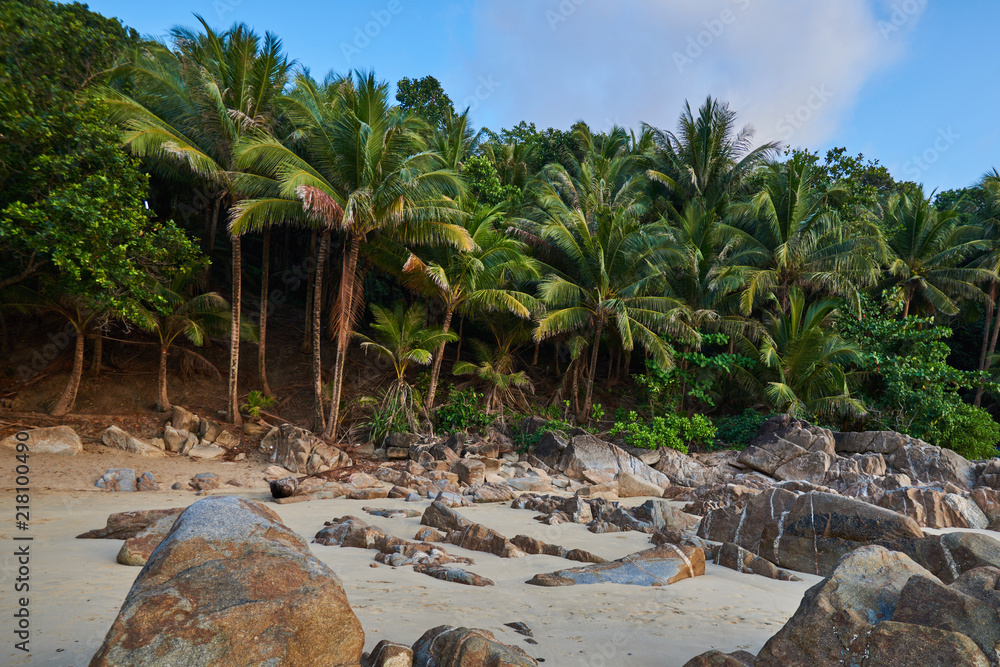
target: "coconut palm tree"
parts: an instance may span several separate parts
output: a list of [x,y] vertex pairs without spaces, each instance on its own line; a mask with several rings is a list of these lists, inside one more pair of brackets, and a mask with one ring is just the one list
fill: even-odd
[[728,262],[742,283],[741,309],[747,315],[774,294],[781,310],[787,309],[790,290],[794,287],[847,298],[857,307],[860,288],[872,284],[879,274],[881,242],[875,225],[859,219],[851,226],[844,225],[831,205],[846,194],[846,189],[838,184],[824,188],[819,171],[799,155],[783,163],[773,162],[766,165],[762,174],[763,188],[746,202],[734,204],[729,211],[730,224],[735,230],[736,253]]
[[[445,245],[410,253],[402,268],[402,281],[409,287],[423,296],[440,301],[443,305],[443,331],[449,332],[454,313],[479,314],[494,312],[508,312],[528,320],[537,306],[534,298],[516,289],[516,284],[538,277],[538,263],[526,253],[526,245],[505,235],[497,229],[502,220],[503,206],[479,206],[466,200],[465,206],[472,209],[462,223],[475,245],[472,250],[462,252]],[[424,411],[429,415],[433,408],[446,341],[442,340],[435,354]]]
[[[167,390],[167,364],[170,350],[177,338],[183,335],[196,347],[202,346],[208,337],[215,335],[225,335],[229,332],[232,322],[229,303],[217,293],[213,292],[190,296],[193,270],[189,266],[175,272],[169,284],[155,283],[150,291],[158,306],[153,307],[143,307],[144,322],[140,325],[156,334],[159,346],[159,359],[157,407],[161,412],[172,409]],[[219,374],[214,366],[203,357],[189,350],[184,353],[199,366]],[[256,331],[244,320],[240,325],[242,338],[252,340],[256,339]]]
[[[240,147],[238,163],[242,169],[276,179],[281,187],[281,200],[245,202],[230,222],[234,232],[252,224],[265,225],[282,221],[290,200],[297,199],[326,239],[334,231],[344,235],[346,250],[343,256],[336,317],[337,348],[330,413],[323,435],[334,436],[339,428],[340,401],[349,337],[360,314],[362,282],[358,280],[362,247],[385,234],[406,247],[446,243],[467,251],[474,247],[467,231],[453,221],[461,218],[450,197],[462,193],[461,183],[453,170],[437,168],[436,157],[424,147],[419,132],[423,121],[401,112],[389,103],[387,83],[377,81],[374,74],[358,72],[351,76],[330,78],[322,86],[304,74],[296,79],[296,92],[286,100],[286,112],[295,126],[298,139],[294,150],[271,137],[259,137]],[[254,210],[254,216],[243,215],[246,210]]]
[[601,337],[605,327],[613,327],[624,350],[630,351],[638,341],[664,368],[672,364],[670,350],[659,334],[669,333],[679,340],[696,341],[698,336],[678,315],[683,306],[675,298],[656,293],[655,284],[661,274],[662,252],[655,240],[659,231],[652,225],[643,226],[624,208],[616,210],[612,215],[603,215],[592,227],[582,210],[565,205],[550,208],[550,216],[541,223],[540,236],[563,255],[563,271],[545,276],[539,284],[539,296],[546,308],[535,331],[536,341],[575,331],[592,331],[591,354],[585,399],[577,417],[582,421],[589,415]]
[[775,155],[779,147],[778,142],[769,142],[756,147],[752,145],[753,131],[749,126],[736,130],[736,113],[727,104],[709,97],[695,115],[687,101],[675,132],[666,131],[644,124],[643,128],[651,133],[654,146],[649,155],[649,178],[667,188],[672,200],[675,212],[679,211],[685,202],[697,197],[702,198],[707,207],[721,214],[730,197],[739,192],[753,171]]
[[[285,85],[290,65],[282,50],[281,40],[269,32],[262,38],[244,24],[238,24],[219,34],[198,16],[204,33],[177,27],[171,31],[172,48],[165,45],[144,45],[131,60],[116,70],[115,77],[125,83],[118,88],[103,88],[99,95],[109,108],[112,120],[124,127],[123,142],[134,154],[151,159],[156,168],[169,177],[183,170],[196,176],[213,192],[216,200],[208,248],[211,252],[218,217],[242,196],[234,185],[236,144],[243,138],[271,128],[277,116],[276,101]],[[228,417],[234,423],[241,422],[237,397],[240,327],[231,327]],[[232,237],[232,320],[241,321],[242,256],[240,238]]]
[[859,348],[841,338],[831,325],[838,314],[838,302],[830,298],[808,305],[802,289],[792,286],[788,296],[788,308],[775,314],[769,313],[766,325],[767,335],[758,346],[743,338],[742,344],[744,354],[759,361],[757,369],[736,368],[737,377],[748,391],[770,406],[793,414],[803,412],[819,416],[861,416],[865,414],[864,406],[852,396],[847,367],[860,361]]
[[412,430],[416,430],[412,388],[407,382],[405,377],[408,369],[413,365],[429,365],[434,357],[432,351],[457,338],[455,334],[444,331],[442,327],[428,326],[425,307],[415,304],[404,310],[403,302],[398,302],[391,310],[372,303],[371,310],[375,319],[371,326],[375,337],[355,334],[362,342],[361,346],[364,351],[373,351],[380,357],[392,362],[395,377],[383,398],[383,409],[390,408],[393,416],[391,423],[397,415],[402,414]]
[[990,281],[994,275],[987,269],[975,266],[964,266],[965,261],[976,253],[988,250],[988,244],[982,237],[982,229],[974,225],[959,225],[955,211],[937,211],[921,190],[914,195],[900,194],[890,199],[886,211],[885,224],[891,233],[887,245],[889,254],[886,279],[879,286],[891,290],[894,299],[903,305],[903,318],[907,317],[913,309],[935,314],[956,315],[959,311],[958,303],[961,299],[987,301],[987,297],[978,286]]

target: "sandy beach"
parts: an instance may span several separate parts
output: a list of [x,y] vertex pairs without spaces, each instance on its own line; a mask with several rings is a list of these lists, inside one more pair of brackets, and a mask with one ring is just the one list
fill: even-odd
[[[542,555],[505,559],[448,545],[448,552],[475,560],[467,569],[496,581],[495,587],[478,588],[440,581],[406,568],[373,567],[375,551],[310,544],[313,552],[343,579],[348,598],[365,631],[367,650],[383,638],[410,644],[431,627],[443,624],[489,629],[503,642],[519,645],[540,662],[562,666],[625,665],[667,667],[680,664],[709,649],[758,651],[795,611],[805,590],[821,578],[801,575],[803,582],[780,582],[708,564],[704,576],[657,588],[607,584],[548,589],[524,584],[532,575],[577,565],[560,558]],[[75,478],[94,454],[71,458],[34,456],[36,491],[31,498],[31,527],[26,533],[16,531],[13,518],[12,452],[2,452],[10,511],[0,520],[0,536],[6,545],[0,564],[5,592],[0,617],[11,619],[15,566],[12,546],[14,533],[31,535],[31,656],[13,650],[13,624],[9,619],[2,662],[12,665],[84,666],[100,645],[140,569],[115,563],[121,540],[75,540],[77,534],[103,526],[109,514],[122,511],[185,506],[199,499],[190,491],[118,493],[72,490]],[[595,535],[579,524],[544,525],[532,519],[536,512],[512,509],[505,503],[459,509],[463,515],[512,537],[520,533],[570,548],[583,548],[611,560],[650,547],[648,535],[632,532]],[[430,501],[408,503],[401,500],[356,501],[340,499],[278,505],[270,502],[270,493],[260,486],[216,491],[266,502],[287,525],[310,541],[326,520],[352,514],[397,536],[412,540],[420,518],[388,519],[367,515],[363,506],[424,509]],[[176,463],[121,455],[115,457],[143,469]],[[65,481],[45,491],[45,476],[60,465],[67,469]],[[535,646],[503,624],[523,621],[534,632]],[[191,475],[214,466],[187,462]],[[223,466],[252,478],[249,464],[245,472],[238,466]]]

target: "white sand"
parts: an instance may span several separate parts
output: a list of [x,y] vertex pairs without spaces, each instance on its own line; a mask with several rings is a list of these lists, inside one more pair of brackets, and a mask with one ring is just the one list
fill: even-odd
[[[535,574],[581,565],[572,561],[540,554],[511,560],[444,544],[448,552],[472,558],[476,563],[465,568],[496,581],[496,586],[481,588],[444,582],[413,572],[411,568],[372,567],[375,551],[311,545],[314,553],[342,577],[349,600],[365,631],[368,650],[383,638],[411,644],[432,626],[445,624],[489,629],[502,641],[521,646],[532,656],[554,666],[676,666],[709,649],[758,651],[795,611],[805,590],[820,578],[802,574],[803,582],[778,582],[708,564],[705,576],[658,588],[605,584],[543,589],[523,583]],[[34,456],[31,513],[31,656],[14,649],[15,561],[14,523],[13,452],[0,452],[5,501],[0,512],[0,638],[0,664],[85,666],[99,647],[140,569],[116,564],[119,540],[76,540],[75,535],[104,526],[108,515],[120,511],[185,506],[199,499],[191,492],[117,493],[70,490],[85,488],[108,467],[119,465],[155,470],[162,484],[213,467],[191,462],[191,471],[160,467],[182,465],[172,460],[142,461],[128,455],[84,454],[78,457]],[[648,535],[633,532],[593,535],[580,525],[547,526],[533,520],[536,512],[511,509],[507,503],[459,509],[464,516],[500,531],[510,539],[520,533],[570,548],[582,548],[611,560],[650,547]],[[399,500],[355,501],[340,499],[281,505],[267,503],[289,526],[310,541],[326,520],[351,514],[400,537],[413,540],[420,519],[384,519],[363,513],[364,506],[424,509],[430,502],[409,503]],[[260,465],[218,466],[220,475],[236,473],[244,481],[259,475]],[[533,630],[537,645],[531,645],[503,624],[521,620]],[[225,492],[267,502],[271,496],[259,487],[252,489],[230,488]]]

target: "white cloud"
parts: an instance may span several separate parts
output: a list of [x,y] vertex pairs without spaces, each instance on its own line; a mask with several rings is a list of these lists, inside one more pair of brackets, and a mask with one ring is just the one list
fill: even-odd
[[487,108],[492,121],[508,126],[524,119],[540,125],[566,128],[579,118],[602,130],[614,123],[635,127],[642,121],[672,130],[686,98],[695,107],[709,95],[728,101],[739,112],[741,121],[755,125],[758,141],[777,139],[796,145],[817,145],[830,138],[869,78],[904,54],[906,34],[914,28],[927,0],[838,0],[831,2],[792,0],[636,0],[630,3],[619,0],[477,0],[472,11],[476,52],[461,65],[468,90],[457,92],[456,103],[473,94],[480,77],[491,77],[498,85],[483,98],[476,118],[483,118]]

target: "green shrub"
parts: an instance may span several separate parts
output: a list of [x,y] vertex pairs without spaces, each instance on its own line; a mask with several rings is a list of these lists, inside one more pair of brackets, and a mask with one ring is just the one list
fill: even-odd
[[716,430],[716,438],[738,450],[743,450],[756,435],[761,425],[774,414],[764,415],[751,408],[747,408],[741,414],[727,417],[720,417],[713,419]]
[[967,459],[974,460],[991,458],[998,455],[996,446],[1000,439],[1000,426],[986,410],[961,402],[956,408],[945,415],[924,434],[924,439],[932,444],[951,449]]
[[449,391],[448,402],[440,407],[435,412],[435,422],[439,431],[447,433],[474,430],[484,428],[495,421],[495,415],[486,414],[483,410],[483,394],[477,392],[472,388],[460,391],[453,388]]
[[566,432],[574,427],[564,420],[556,419],[550,419],[546,424],[532,433],[528,433],[520,430],[516,431],[512,439],[515,446],[516,451],[520,453],[528,451],[535,447],[546,432],[553,431],[561,431]]
[[703,415],[697,414],[690,417],[674,414],[654,417],[650,423],[641,423],[635,411],[629,413],[627,421],[616,423],[608,434],[612,436],[623,435],[626,443],[632,446],[648,449],[666,447],[687,453],[690,445],[710,446],[716,436],[716,430],[710,419]]
[[274,405],[276,401],[275,398],[266,395],[261,391],[252,389],[249,393],[244,403],[240,405],[240,409],[254,419],[259,419],[261,411]]

